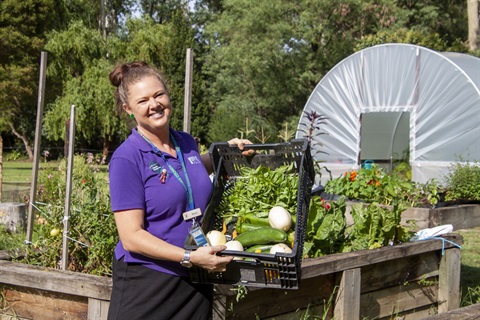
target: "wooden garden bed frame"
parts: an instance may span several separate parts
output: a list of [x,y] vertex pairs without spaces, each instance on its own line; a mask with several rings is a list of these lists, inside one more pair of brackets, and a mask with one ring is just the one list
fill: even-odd
[[[304,260],[302,264],[302,280],[299,290],[249,288],[246,296],[238,301],[231,286],[215,285],[216,297],[214,304],[214,319],[253,319],[257,316],[262,319],[274,318],[280,320],[300,316],[308,311],[317,316],[327,312],[329,318],[348,320],[388,318],[392,315],[400,315],[406,319],[419,319],[433,314],[446,312],[458,308],[460,301],[460,270],[461,260],[460,249],[454,244],[461,245],[463,240],[459,234],[444,235],[445,242],[437,239],[414,242],[371,250],[365,250]],[[0,285],[2,289],[2,319],[12,316],[22,319],[90,319],[101,320],[106,318],[111,290],[111,278],[37,267],[8,261],[0,261]]]

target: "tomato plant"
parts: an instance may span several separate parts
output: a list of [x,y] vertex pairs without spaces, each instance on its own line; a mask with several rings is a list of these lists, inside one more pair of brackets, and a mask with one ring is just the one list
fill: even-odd
[[[70,229],[68,234],[69,270],[100,275],[110,275],[112,255],[118,238],[113,216],[110,207],[107,176],[99,170],[100,159],[96,159],[91,155],[84,156],[78,155],[74,157],[72,183],[72,191],[70,219]],[[57,268],[62,257],[62,249],[64,212],[66,193],[66,170],[67,162],[63,159],[57,168],[50,168],[40,171],[38,180],[36,220],[34,224],[32,243],[26,246],[27,254],[20,262],[54,268]]]

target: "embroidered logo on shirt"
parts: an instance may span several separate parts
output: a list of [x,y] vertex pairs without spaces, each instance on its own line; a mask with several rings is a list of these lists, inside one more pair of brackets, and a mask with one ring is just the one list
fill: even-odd
[[199,164],[202,162],[196,157],[198,156],[190,156],[192,157],[188,157],[189,162],[192,164]]

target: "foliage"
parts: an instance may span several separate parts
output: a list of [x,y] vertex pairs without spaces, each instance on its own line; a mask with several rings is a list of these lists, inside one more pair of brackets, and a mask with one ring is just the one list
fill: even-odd
[[449,169],[449,171],[445,178],[446,182],[446,190],[445,199],[446,201],[459,200],[480,200],[480,161],[472,162],[468,162],[457,161]]
[[366,205],[362,203],[357,203],[351,207],[351,213],[353,220],[352,225],[347,225],[346,214],[346,197],[341,197],[334,201],[326,201],[318,195],[314,195],[311,199],[304,250],[305,257],[316,257],[335,253],[378,248],[403,242],[408,241],[412,234],[404,227],[400,225],[401,219],[401,214],[406,208],[400,204],[395,205],[391,208],[387,208],[376,203]]
[[7,132],[21,139],[27,151],[31,152],[30,146],[35,130],[36,100],[39,75],[39,64],[40,54],[45,42],[46,32],[60,26],[63,20],[62,1],[56,0],[27,0],[23,1],[5,0],[0,2],[0,120],[0,133]]
[[392,174],[388,174],[381,168],[374,164],[371,168],[362,168],[357,171],[347,171],[344,175],[332,180],[328,181],[325,186],[325,191],[332,194],[345,196],[352,200],[359,200],[369,202],[375,202],[386,205],[391,205],[398,201],[403,201],[409,206],[416,207],[433,206],[437,203],[439,198],[437,181],[433,179],[425,184],[419,184]]
[[[107,180],[105,175],[99,172],[98,167],[102,159],[94,159],[90,153],[86,158],[79,155],[75,156],[73,166],[71,210],[69,220],[71,229],[67,235],[69,239],[68,244],[69,257],[68,270],[101,275],[110,275],[113,250],[118,240],[113,214],[110,209]],[[21,261],[30,264],[54,268],[58,267],[62,257],[62,232],[65,213],[66,187],[65,175],[67,163],[64,159],[57,168],[48,168],[40,172],[37,196],[37,205],[39,209],[37,213],[33,231],[35,240],[26,247],[27,251],[26,257]]]
[[274,169],[264,166],[260,166],[256,168],[244,167],[241,168],[241,177],[236,179],[234,185],[229,190],[225,191],[225,196],[222,200],[218,209],[227,225],[233,217],[240,217],[252,213],[261,218],[267,217],[272,206],[278,205],[283,207],[292,214],[296,214],[296,205],[298,186],[298,177],[295,173],[294,162],[289,165],[284,165]]
[[12,161],[24,159],[26,158],[26,155],[23,153],[17,150],[13,150],[9,152],[8,152],[3,155],[3,160],[6,161]]
[[14,253],[17,248],[18,248],[18,244],[23,242],[24,238],[24,234],[18,230],[17,231],[17,232],[12,233],[14,232],[9,231],[7,227],[3,225],[0,225],[0,250],[6,250]]

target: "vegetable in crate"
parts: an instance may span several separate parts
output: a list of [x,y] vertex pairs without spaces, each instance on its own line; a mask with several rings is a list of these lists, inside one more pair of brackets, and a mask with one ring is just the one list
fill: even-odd
[[[225,250],[238,251],[244,251],[243,245],[238,241],[236,240],[230,240],[225,243],[225,246],[228,248]],[[234,260],[243,260],[243,258],[241,257],[234,257],[233,261]]]
[[289,231],[292,225],[292,218],[289,212],[284,208],[280,206],[274,206],[269,212],[268,220],[270,225],[272,228],[279,229],[285,231]]
[[242,227],[238,228],[245,223],[255,225],[263,225],[270,226],[268,218],[270,209],[275,206],[279,206],[291,213],[291,219],[295,222],[297,205],[298,179],[298,173],[293,162],[292,164],[279,166],[275,169],[265,166],[260,166],[256,168],[244,167],[240,169],[241,176],[236,178],[232,178],[230,185],[223,194],[222,199],[217,209],[218,216],[222,217],[227,225],[236,222],[237,232],[243,232]]
[[224,245],[225,245],[227,241],[225,236],[222,232],[215,230],[210,230],[206,235],[206,237],[208,241],[211,246]]
[[275,243],[281,243],[287,241],[288,237],[287,233],[281,230],[268,227],[264,227],[259,229],[249,231],[242,233],[235,238],[235,240],[239,241],[244,247],[248,247],[256,245]]

